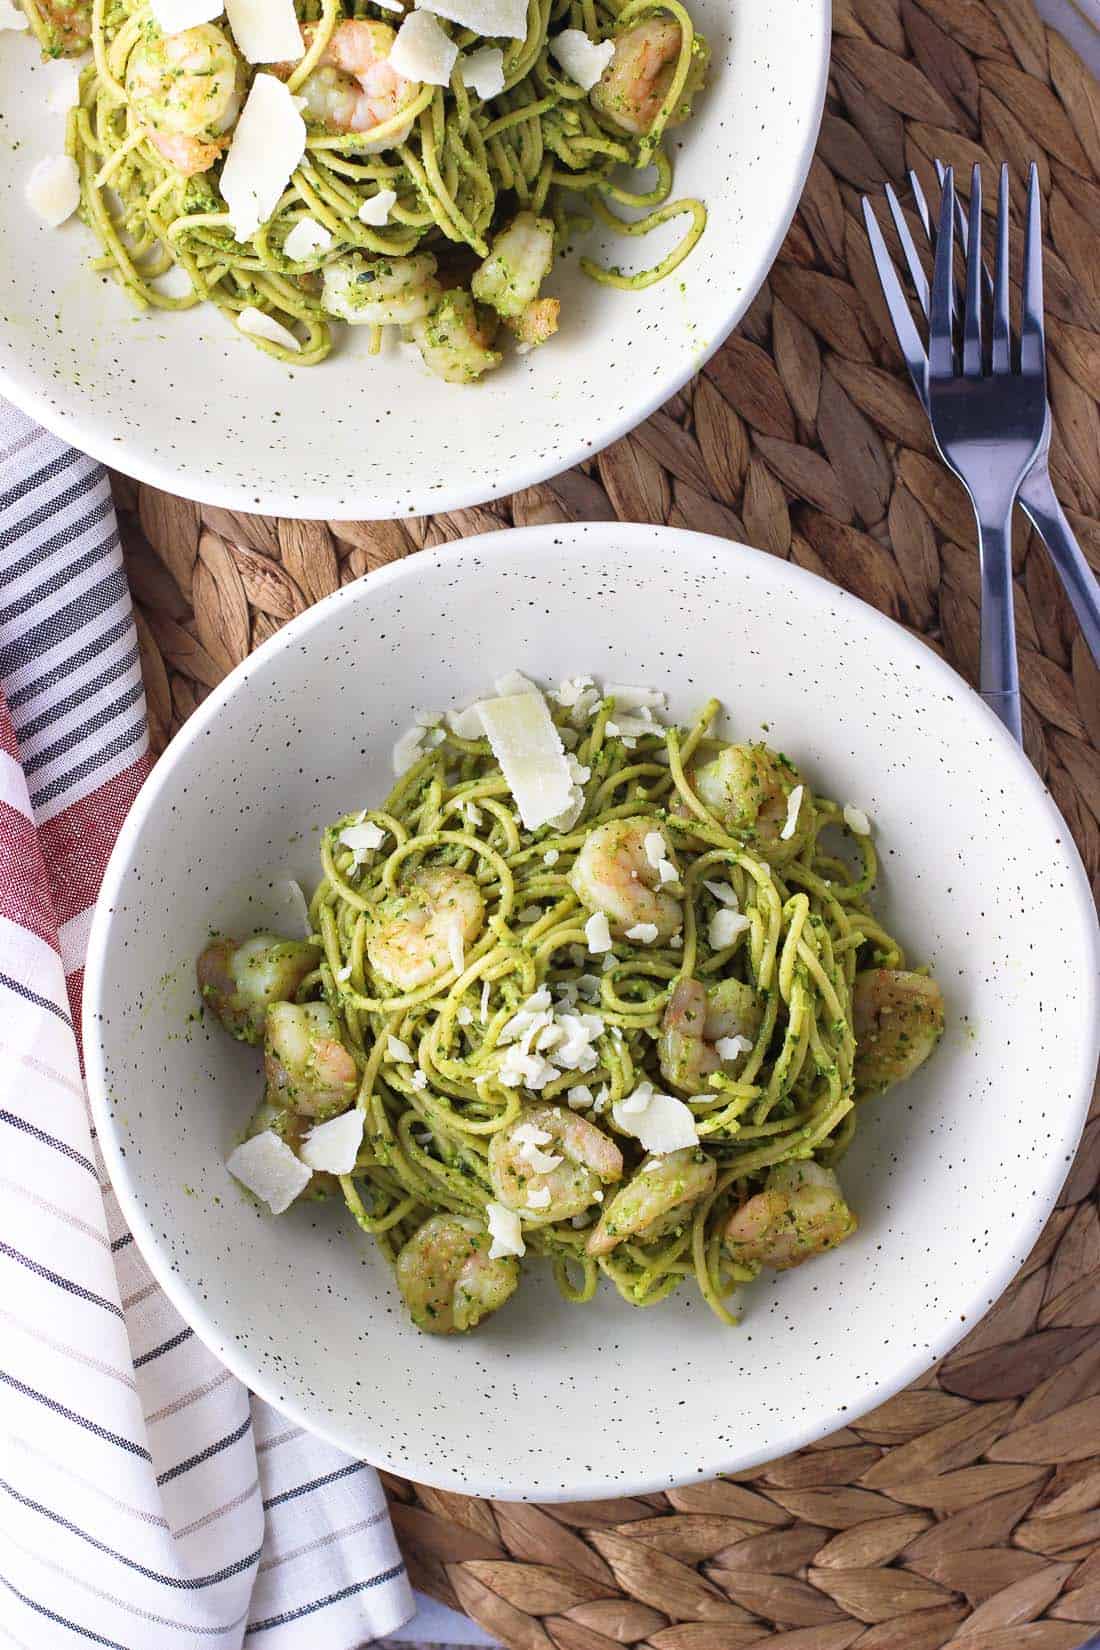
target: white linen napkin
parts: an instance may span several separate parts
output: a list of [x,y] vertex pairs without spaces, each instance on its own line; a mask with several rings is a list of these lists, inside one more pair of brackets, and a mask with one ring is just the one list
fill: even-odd
[[147,732],[137,642],[108,484],[103,470],[0,402],[0,1166],[0,1640],[26,1650],[69,1650],[82,1641],[116,1650],[354,1649],[400,1625],[413,1614],[412,1598],[376,1472],[291,1424],[245,1389],[196,1338],[156,1286],[123,1222],[99,1154],[81,1078],[78,1035],[83,958],[94,898],[117,830],[148,769]]

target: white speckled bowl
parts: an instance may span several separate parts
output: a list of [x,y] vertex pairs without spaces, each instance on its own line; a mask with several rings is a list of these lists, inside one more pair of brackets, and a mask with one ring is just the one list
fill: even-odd
[[[507,1498],[576,1498],[655,1489],[778,1456],[864,1411],[922,1372],[983,1315],[1027,1253],[1063,1182],[1085,1114],[1097,1049],[1097,937],[1087,883],[1067,830],[1026,760],[977,697],[932,652],[866,605],[777,559],[700,535],[618,524],[497,533],[372,573],[287,626],[215,691],[169,748],[137,802],[110,863],[93,930],[85,982],[85,1050],[101,1142],[127,1218],[156,1275],[199,1334],[253,1388],[351,1452],[436,1485]],[[665,687],[683,718],[714,692],[742,737],[766,725],[822,792],[864,807],[874,819],[883,867],[877,905],[917,960],[931,961],[947,995],[949,1025],[942,1048],[912,1083],[868,1108],[841,1176],[862,1226],[836,1253],[748,1290],[743,1327],[725,1330],[690,1291],[650,1311],[631,1310],[606,1285],[588,1310],[564,1304],[544,1269],[533,1265],[510,1305],[470,1338],[426,1339],[407,1321],[385,1262],[339,1207],[300,1206],[281,1219],[263,1215],[228,1178],[222,1161],[258,1097],[258,1059],[213,1028],[186,1023],[196,1003],[191,965],[211,925],[243,929],[256,918],[246,896],[268,870],[313,882],[318,828],[388,791],[392,742],[419,707],[462,701],[517,664],[547,683],[581,671]]]
[[[88,271],[94,237],[75,220],[59,231],[43,227],[24,204],[23,185],[35,161],[63,145],[64,117],[43,109],[33,42],[8,32],[0,35],[0,242],[11,251],[0,266],[0,392],[78,447],[162,489],[233,508],[287,516],[363,519],[453,509],[531,485],[600,449],[642,420],[696,372],[742,316],[774,259],[801,192],[819,126],[829,56],[831,0],[692,0],[693,12],[715,49],[711,84],[690,124],[674,135],[675,193],[700,195],[711,213],[707,231],[693,254],[670,279],[638,294],[599,287],[581,274],[574,259],[558,265],[547,288],[563,300],[563,330],[550,348],[515,358],[475,388],[442,385],[391,335],[381,358],[368,358],[366,329],[344,329],[336,354],[318,368],[290,371],[251,346],[214,310],[138,313],[115,284]],[[612,264],[643,269],[676,244],[684,219],[639,242],[593,233],[581,248]]]

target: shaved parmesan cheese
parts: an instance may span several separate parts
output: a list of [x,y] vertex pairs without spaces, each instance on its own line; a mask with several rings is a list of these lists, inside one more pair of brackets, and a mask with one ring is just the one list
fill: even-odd
[[542,692],[539,687],[522,673],[517,670],[506,673],[494,681],[494,689],[497,696],[504,697],[525,693],[538,695]]
[[854,834],[865,836],[870,834],[870,823],[867,814],[862,810],[849,804],[844,807],[843,816],[845,822]]
[[659,1156],[696,1144],[699,1138],[694,1116],[687,1105],[678,1098],[655,1091],[651,1083],[644,1081],[628,1096],[613,1106],[612,1112],[615,1122],[623,1131],[637,1139],[646,1151]]
[[522,1044],[516,1043],[508,1047],[498,1069],[499,1080],[505,1087],[514,1088],[523,1086],[534,1091],[539,1091],[558,1076],[558,1070],[543,1055],[525,1052]]
[[486,1024],[489,1016],[490,984],[489,980],[483,980],[482,989],[480,1000],[479,1016],[481,1024]]
[[305,152],[306,126],[287,87],[273,75],[261,73],[256,75],[234,132],[232,142],[222,170],[219,187],[229,209],[231,224],[237,241],[245,241],[272,216],[289,180]]
[[639,923],[624,932],[626,938],[641,944],[652,944],[658,937],[658,926],[651,923]]
[[312,931],[309,913],[309,905],[301,885],[295,879],[284,879],[272,885],[272,894],[281,909],[281,915],[274,925],[279,933],[289,932],[286,937],[303,940],[308,939]]
[[587,1085],[577,1085],[567,1089],[566,1100],[571,1109],[586,1109],[593,1104],[593,1094],[591,1088]]
[[471,1008],[465,1004],[461,1004],[456,1013],[456,1022],[462,1026],[467,1026],[473,1023],[474,1016]]
[[664,712],[667,708],[667,694],[650,688],[608,683],[605,690],[607,697],[614,699],[617,712],[623,713],[644,709]]
[[477,829],[483,822],[484,816],[482,811],[473,801],[463,804],[462,810],[464,821],[470,828]]
[[392,763],[395,776],[400,776],[413,766],[423,753],[421,744],[425,729],[415,725],[403,734],[395,743],[392,754]]
[[182,265],[171,265],[162,274],[151,279],[152,288],[162,296],[176,299],[190,297],[194,290],[190,275]]
[[610,40],[600,44],[594,43],[585,32],[577,29],[566,29],[548,41],[549,51],[570,79],[585,90],[589,90],[596,85],[614,55],[614,44]]
[[396,191],[389,189],[380,189],[360,207],[358,214],[359,221],[367,225],[379,227],[384,226],[389,220],[391,210],[397,199]]
[[11,4],[11,0],[0,0],[0,30],[25,31],[29,26],[27,17],[20,9]]
[[495,1201],[490,1201],[486,1206],[487,1227],[492,1240],[488,1258],[493,1259],[509,1256],[524,1256],[525,1250],[518,1213]]
[[725,1061],[736,1059],[739,1055],[750,1052],[754,1046],[752,1040],[743,1035],[739,1034],[721,1038],[717,1040],[714,1046],[720,1058]]
[[560,857],[560,853],[558,849],[550,848],[545,851],[543,855],[543,863],[548,867],[553,867],[557,862]]
[[387,1039],[387,1051],[388,1057],[398,1063],[414,1064],[414,1058],[407,1044],[402,1040],[391,1034]]
[[[45,106],[53,112],[66,112],[77,103],[79,94],[79,68],[69,59],[52,59],[42,64],[38,72],[43,77],[45,88]],[[0,14],[5,1],[0,0]],[[4,24],[0,15],[0,28]]]
[[464,54],[459,60],[459,72],[462,82],[473,89],[480,98],[487,100],[500,94],[504,90],[503,52],[499,47],[483,46],[476,51]]
[[608,919],[605,913],[599,912],[591,915],[586,922],[584,929],[589,953],[596,955],[610,951],[612,943],[609,928]]
[[564,749],[542,693],[521,692],[483,701],[478,705],[485,733],[510,789],[525,827],[532,831],[561,815],[571,802],[572,783]]
[[315,1127],[304,1138],[300,1153],[302,1161],[312,1169],[337,1175],[346,1175],[352,1173],[362,1141],[364,1128],[364,1115],[355,1107],[347,1112]]
[[448,954],[452,969],[457,974],[461,974],[465,966],[464,938],[461,920],[457,915],[449,928],[447,936]]
[[296,63],[304,54],[305,47],[294,11],[293,0],[224,0],[224,8],[231,31],[243,56],[250,63]]
[[247,335],[265,340],[294,352],[300,352],[301,346],[299,341],[291,331],[272,317],[253,306],[247,306],[237,316],[237,325],[240,331]]
[[412,1075],[410,1081],[413,1088],[419,1091],[427,1090],[428,1085],[428,1079],[425,1073],[418,1068]]
[[550,1186],[531,1187],[527,1193],[527,1206],[532,1209],[544,1209],[549,1205],[551,1198]]
[[729,884],[703,879],[703,885],[712,896],[722,904],[737,909],[738,905],[737,895]]
[[391,68],[406,79],[435,85],[448,86],[458,53],[458,46],[446,35],[429,11],[415,11],[405,16],[387,59]]
[[643,847],[646,858],[651,867],[658,868],[662,859],[666,858],[668,853],[668,847],[662,832],[654,831],[646,834],[643,841]]
[[152,0],[151,8],[152,14],[163,34],[170,35],[180,33],[192,27],[212,21],[220,16],[224,8],[224,0]]
[[51,227],[58,227],[76,211],[80,197],[79,175],[75,161],[67,155],[57,155],[44,158],[33,168],[25,187],[25,199],[34,212]]
[[750,927],[749,918],[728,908],[722,908],[712,916],[708,930],[708,942],[714,950],[719,950],[734,943],[739,934]]
[[246,1141],[232,1152],[226,1161],[227,1170],[243,1185],[268,1205],[274,1214],[283,1213],[305,1188],[311,1178],[311,1171],[273,1130],[268,1129]]
[[381,846],[387,834],[383,828],[371,822],[362,822],[345,828],[338,834],[337,841],[353,851],[357,857]]
[[470,706],[447,712],[445,719],[452,732],[460,738],[475,740],[483,736],[483,729],[478,705],[476,702]]
[[307,217],[299,220],[286,238],[283,249],[286,257],[294,261],[304,261],[317,252],[327,252],[332,245],[333,237],[329,230],[312,218]]
[[524,39],[527,31],[527,0],[417,0],[427,10],[484,36]]
[[794,836],[805,788],[801,784],[793,788],[787,799],[787,814],[785,822],[780,832],[780,840],[789,840]]

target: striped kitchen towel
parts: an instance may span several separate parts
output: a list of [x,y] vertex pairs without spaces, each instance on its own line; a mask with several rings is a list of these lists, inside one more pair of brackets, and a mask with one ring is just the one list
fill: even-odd
[[83,959],[93,901],[116,833],[150,766],[136,635],[108,484],[103,470],[0,403],[0,1170],[0,1648],[68,1650],[82,1642],[119,1650],[354,1649],[409,1619],[412,1599],[376,1472],[290,1424],[243,1388],[196,1338],[156,1287],[125,1227],[100,1158],[81,1080],[77,1038]]

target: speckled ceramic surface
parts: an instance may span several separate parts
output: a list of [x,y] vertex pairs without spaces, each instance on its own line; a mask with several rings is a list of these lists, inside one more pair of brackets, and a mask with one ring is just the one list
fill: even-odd
[[[879,1402],[946,1351],[998,1295],[1028,1250],[1062,1182],[1083,1120],[1097,1048],[1096,931],[1087,885],[1069,835],[1022,755],[982,704],[937,657],[871,608],[784,562],[695,534],[604,524],[498,533],[386,568],[305,613],[241,666],[194,715],[163,757],[135,807],[112,860],[93,931],[85,987],[85,1047],[101,1142],[128,1218],[158,1277],[202,1337],[256,1390],[349,1450],[423,1481],[505,1498],[572,1499],[667,1486],[780,1455]],[[418,708],[463,700],[515,665],[547,681],[582,671],[665,687],[684,718],[711,692],[722,697],[741,737],[767,726],[819,789],[871,813],[883,859],[878,907],[918,960],[931,961],[946,993],[950,1026],[939,1054],[904,1090],[868,1108],[841,1176],[862,1227],[836,1254],[751,1289],[741,1329],[723,1329],[691,1293],[640,1313],[603,1288],[593,1308],[568,1307],[536,1266],[510,1306],[470,1339],[428,1340],[408,1323],[384,1262],[338,1207],[301,1206],[280,1220],[260,1213],[227,1176],[222,1161],[258,1097],[258,1057],[193,1020],[192,960],[211,926],[243,929],[255,921],[264,878],[291,873],[312,881],[319,828],[343,811],[379,800],[391,784],[390,746]]]
[[[639,294],[595,286],[570,260],[558,266],[547,289],[563,299],[563,329],[551,347],[511,361],[475,388],[443,385],[392,334],[380,359],[368,358],[366,329],[343,329],[336,354],[319,368],[289,371],[254,348],[209,307],[182,314],[137,312],[117,286],[86,268],[98,245],[75,219],[59,231],[40,225],[23,202],[23,184],[36,160],[64,145],[64,116],[43,110],[33,43],[10,32],[0,34],[0,238],[11,253],[0,268],[0,391],[85,451],[169,491],[236,508],[284,516],[363,519],[449,509],[505,494],[566,468],[638,423],[694,373],[740,318],[774,258],[798,199],[818,129],[829,51],[829,0],[693,0],[693,11],[714,47],[712,84],[690,125],[674,136],[675,192],[703,197],[711,214],[705,238],[671,279]],[[639,243],[592,234],[581,248],[624,268],[644,268],[675,244],[683,219]]]

